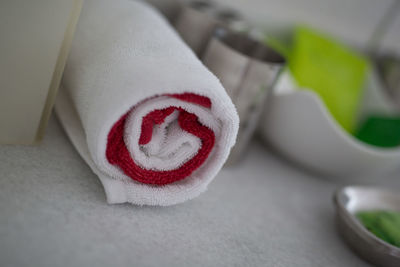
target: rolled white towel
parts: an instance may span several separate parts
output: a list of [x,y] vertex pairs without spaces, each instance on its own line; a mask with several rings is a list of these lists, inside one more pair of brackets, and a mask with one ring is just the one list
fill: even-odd
[[234,145],[238,128],[238,118],[235,108],[217,78],[207,70],[161,15],[151,7],[141,2],[125,0],[86,0],[81,14],[56,103],[56,112],[66,132],[79,153],[99,177],[104,187],[109,204],[128,202],[141,205],[172,205],[195,197],[205,190],[227,159],[230,149]]

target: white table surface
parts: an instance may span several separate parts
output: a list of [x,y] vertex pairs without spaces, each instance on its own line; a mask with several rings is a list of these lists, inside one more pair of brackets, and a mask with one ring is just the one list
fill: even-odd
[[[332,201],[332,194],[339,185],[303,171],[270,152],[258,141],[253,142],[247,156],[238,166],[223,169],[210,186],[208,191],[195,200],[171,207],[139,207],[127,204],[119,205],[107,205],[101,183],[79,156],[67,139],[55,117],[53,116],[43,143],[37,147],[15,146],[0,146],[0,266],[100,266],[299,266],[369,266],[348,249],[337,233],[334,220],[335,216]],[[392,175],[384,181],[385,185],[400,189],[400,176]]]

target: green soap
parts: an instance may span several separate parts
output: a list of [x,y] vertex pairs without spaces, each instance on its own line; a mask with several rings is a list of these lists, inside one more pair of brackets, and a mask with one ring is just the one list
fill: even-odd
[[356,132],[355,137],[360,140],[364,142],[375,146],[382,147],[395,147],[400,145],[400,117],[369,116]]
[[377,216],[376,212],[362,212],[357,214],[357,216],[364,226],[376,236],[383,240],[384,240],[390,244],[391,240],[390,235],[389,235],[379,225],[381,220]]
[[315,91],[322,99],[333,116],[342,127],[350,133],[354,133],[356,126],[356,115],[362,95],[368,67],[368,62],[365,57],[348,48],[331,38],[323,35],[311,29],[304,27],[299,27],[295,32],[293,49],[290,56],[289,65],[290,70],[298,85]]
[[368,230],[381,239],[395,246],[400,247],[400,212],[388,211],[376,210],[378,211],[366,211],[360,212],[356,214],[357,217]]
[[356,129],[356,120],[358,107],[363,93],[364,85],[369,67],[369,63],[366,58],[335,40],[312,29],[302,26],[298,26],[294,31],[292,39],[289,43],[270,37],[265,40],[267,44],[284,55],[288,63],[288,67],[298,86],[309,89],[317,93],[321,98],[336,121],[347,131],[352,134]]

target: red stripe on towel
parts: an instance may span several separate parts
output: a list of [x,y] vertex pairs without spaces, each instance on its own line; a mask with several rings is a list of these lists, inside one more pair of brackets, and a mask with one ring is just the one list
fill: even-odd
[[[200,149],[194,157],[185,163],[178,169],[166,171],[157,171],[145,169],[135,163],[131,157],[124,141],[124,131],[126,119],[129,112],[121,117],[114,125],[109,133],[106,151],[107,160],[112,164],[120,167],[126,175],[139,182],[147,184],[163,185],[175,182],[183,179],[187,177],[195,170],[201,166],[208,157],[215,143],[215,136],[212,130],[200,123],[196,115],[188,112],[181,108],[175,107],[170,107],[160,110],[155,110],[147,114],[142,120],[141,133],[139,144],[142,145],[149,143],[151,140],[154,125],[162,124],[167,116],[169,116],[174,110],[179,110],[178,123],[182,129],[196,136],[200,139],[202,144]],[[197,104],[211,109],[211,102],[209,98],[190,93],[183,94],[172,94],[168,96],[184,101]]]
[[167,96],[173,97],[178,99],[184,101],[200,105],[207,108],[211,108],[211,101],[208,97],[202,96],[196,94],[190,93],[185,93],[181,94],[168,94]]

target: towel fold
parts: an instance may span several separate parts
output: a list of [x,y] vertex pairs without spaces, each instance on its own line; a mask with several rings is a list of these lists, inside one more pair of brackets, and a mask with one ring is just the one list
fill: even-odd
[[99,177],[104,187],[109,204],[128,202],[141,205],[173,205],[195,197],[205,190],[227,159],[230,149],[234,145],[238,127],[238,118],[235,108],[217,78],[206,69],[159,13],[145,3],[125,0],[86,0],[81,14],[56,103],[56,112],[66,132],[80,154]]

